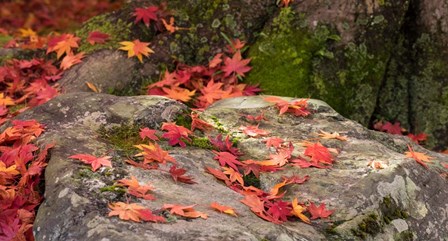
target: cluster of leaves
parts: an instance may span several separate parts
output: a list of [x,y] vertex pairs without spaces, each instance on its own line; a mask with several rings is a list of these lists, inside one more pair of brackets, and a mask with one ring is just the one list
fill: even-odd
[[44,130],[43,126],[34,120],[23,121],[17,120],[13,120],[11,126],[5,129],[0,135],[0,149],[1,153],[0,158],[0,240],[34,240],[32,233],[32,226],[35,216],[35,210],[42,200],[41,190],[39,190],[39,186],[41,179],[41,175],[46,165],[46,159],[48,151],[53,145],[48,145],[41,148],[32,143],[36,138],[40,136]]
[[[197,108],[205,108],[218,100],[231,97],[254,95],[262,90],[254,86],[247,85],[237,82],[252,68],[248,66],[250,59],[242,59],[245,43],[238,40],[231,41],[225,53],[218,53],[208,64],[208,66],[196,66],[178,65],[177,69],[172,72],[166,71],[163,77],[160,81],[149,85],[147,93],[153,95],[160,95],[169,97],[186,103],[190,103]],[[226,55],[232,56],[231,58]]]
[[[284,194],[282,190],[285,186],[305,183],[310,176],[301,177],[295,176],[285,177],[268,192],[244,183],[244,176],[251,174],[259,178],[260,172],[274,172],[289,164],[303,168],[315,167],[322,168],[330,168],[334,161],[332,150],[325,147],[319,142],[314,143],[304,142],[304,154],[295,157],[291,156],[294,148],[291,142],[287,142],[279,137],[265,137],[270,133],[257,127],[265,119],[263,115],[257,116],[247,116],[248,122],[258,125],[241,127],[242,132],[252,138],[263,138],[267,148],[276,152],[267,160],[258,161],[252,160],[240,160],[242,154],[234,145],[229,134],[224,139],[222,134],[208,137],[210,142],[214,147],[215,158],[221,168],[205,167],[205,171],[222,181],[233,190],[243,194],[245,198],[240,201],[247,205],[255,214],[264,219],[277,224],[298,218],[304,222],[310,223],[310,219],[325,218],[331,215],[333,211],[327,210],[324,203],[317,206],[314,202],[304,203],[299,203],[297,198],[290,202],[283,199]],[[194,128],[206,134],[214,133],[211,125],[199,118],[198,111],[191,113],[192,121],[190,129],[171,123],[164,123],[159,131],[143,127],[139,133],[142,140],[149,140],[148,144],[135,145],[139,152],[132,160],[126,160],[128,164],[147,170],[157,170],[169,173],[174,181],[189,184],[195,184],[193,177],[185,175],[186,170],[178,167],[175,159],[157,143],[163,139],[167,141],[168,145],[186,147],[195,137]],[[187,218],[207,218],[207,214],[194,209],[195,204],[185,206],[177,204],[164,204],[161,209],[154,212],[136,203],[130,203],[116,202],[109,205],[110,211],[109,216],[118,216],[123,220],[159,222],[166,222],[165,217],[156,215],[161,210],[167,210],[172,214]],[[129,179],[118,180],[117,185],[127,187],[127,193],[135,197],[153,201],[157,197],[152,192],[153,188],[149,183],[142,186],[134,176]],[[279,107],[281,115],[287,112],[300,116],[309,115],[306,100],[298,102],[294,101],[287,105],[292,111],[283,111],[283,104]],[[237,217],[237,213],[234,208],[214,202],[209,206],[222,213]],[[335,133],[324,133],[320,136],[324,139],[337,139],[345,142],[346,138]],[[298,108],[301,112],[294,112]],[[268,101],[274,100],[268,97]],[[79,154],[71,158],[85,154]]]
[[63,30],[72,29],[88,19],[101,13],[114,10],[120,7],[124,1],[120,0],[85,0],[81,1],[77,0],[68,0],[64,1],[54,0],[29,0],[25,1],[0,1],[0,26],[6,30],[13,31],[19,28],[30,28],[41,31],[42,30]]
[[396,121],[398,122],[392,123],[387,121],[383,123],[382,121],[377,121],[373,126],[374,129],[380,131],[396,135],[403,135],[407,136],[413,141],[418,144],[424,144],[424,143],[427,139],[427,135],[424,133],[420,133],[415,135],[406,130],[405,128],[401,127],[400,122]]

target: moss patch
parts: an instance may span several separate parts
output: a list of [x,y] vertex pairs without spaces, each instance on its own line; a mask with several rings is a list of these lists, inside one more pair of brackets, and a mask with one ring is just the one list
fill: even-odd
[[98,131],[101,137],[109,142],[116,148],[120,151],[124,152],[123,155],[131,155],[135,154],[136,150],[134,146],[145,142],[140,138],[139,134],[140,126],[125,124],[121,124],[123,125],[113,127],[108,129],[101,127],[99,131]]
[[[131,33],[132,22],[126,22],[120,19],[116,21],[112,21],[106,13],[105,15],[100,15],[92,18],[85,23],[82,28],[76,31],[76,35],[82,39],[81,44],[78,50],[86,53],[87,54],[97,50],[104,49],[116,49],[120,46],[119,43],[121,41],[129,41]],[[104,44],[99,44],[91,45],[86,39],[91,31],[99,31],[110,35],[108,41]]]

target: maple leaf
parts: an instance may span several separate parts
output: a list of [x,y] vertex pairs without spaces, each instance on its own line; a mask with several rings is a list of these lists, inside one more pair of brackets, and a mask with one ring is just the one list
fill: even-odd
[[266,142],[266,146],[267,148],[271,147],[278,148],[283,144],[284,140],[282,138],[274,137],[270,137],[268,138],[263,140],[263,142]]
[[210,206],[214,209],[222,213],[224,213],[233,216],[238,216],[235,211],[234,208],[227,206],[222,205],[216,202],[212,202]]
[[289,5],[293,0],[280,0],[282,1],[282,5],[285,7],[288,7]]
[[241,155],[241,154],[238,149],[239,148],[233,147],[232,141],[230,141],[230,137],[228,134],[223,142],[222,135],[223,134],[220,134],[216,136],[216,138],[209,137],[209,140],[213,146],[217,148],[220,151],[225,151],[229,152],[234,155],[237,156]]
[[149,27],[151,20],[156,21],[158,20],[157,12],[158,14],[159,8],[156,6],[149,6],[145,8],[136,8],[133,14],[136,17],[135,22],[136,23],[140,22],[138,21],[143,21],[146,26]]
[[236,181],[242,185],[240,186],[244,186],[244,181],[242,176],[240,172],[233,170],[235,169],[225,167],[221,167],[225,170],[224,171],[223,173],[229,175],[229,178],[231,182],[235,182]]
[[272,196],[277,196],[275,195],[279,194],[280,188],[281,188],[288,184],[286,180],[283,181],[283,182],[275,184],[273,188],[271,189],[270,194]]
[[269,134],[269,132],[258,128],[258,126],[241,126],[239,129],[243,131],[243,133],[251,137],[264,136]]
[[142,198],[146,200],[155,200],[155,199],[154,195],[148,194],[148,192],[153,190],[154,188],[148,185],[140,185],[138,181],[135,177],[131,175],[131,179],[124,179],[118,180],[118,185],[127,187],[128,189],[128,193],[139,198]]
[[267,214],[268,214],[273,217],[272,218],[274,223],[282,223],[287,221],[287,217],[291,215],[292,210],[288,202],[285,202],[281,200],[279,200],[272,203],[268,201],[268,207]]
[[157,130],[150,129],[147,127],[143,128],[141,128],[139,134],[142,140],[145,140],[143,139],[148,138],[154,141],[158,141],[160,139],[155,135],[156,131]]
[[331,133],[320,130],[319,137],[321,137],[323,139],[336,139],[342,141],[346,141],[348,140],[346,136],[342,136],[337,132]]
[[307,148],[306,148],[304,153],[305,155],[311,157],[312,162],[321,162],[327,164],[332,164],[333,162],[333,158],[328,149],[319,142],[315,143],[307,144]]
[[186,145],[183,141],[183,139],[188,140],[189,142],[193,141],[188,137],[193,133],[190,130],[182,126],[179,126],[174,123],[163,123],[162,128],[162,130],[168,131],[162,135],[162,137],[168,139],[168,144],[174,147],[177,143],[178,144],[182,147],[186,147]]
[[302,184],[308,180],[309,180],[310,177],[307,175],[306,175],[302,178],[298,176],[294,175],[289,177],[282,176],[282,177],[287,184]]
[[95,84],[91,83],[86,81],[85,83],[87,87],[91,90],[96,93],[100,93],[101,91],[97,88]]
[[211,104],[218,100],[226,98],[230,95],[231,91],[227,90],[223,90],[223,83],[219,83],[219,82],[215,83],[213,79],[208,82],[206,86],[200,89],[202,96],[199,97],[199,101],[200,100],[204,102],[204,107],[208,107]]
[[128,51],[128,58],[130,58],[134,56],[138,56],[137,57],[141,63],[143,63],[142,56],[143,55],[147,57],[152,53],[154,53],[154,51],[147,46],[151,43],[141,42],[137,39],[131,42],[129,41],[123,41],[119,43],[124,46],[119,48],[121,50]]
[[151,210],[147,209],[140,209],[142,210],[138,210],[139,214],[139,217],[144,221],[156,222],[157,224],[158,222],[165,223],[166,221],[165,217],[154,215]]
[[80,40],[80,38],[76,37],[72,34],[62,34],[60,37],[55,39],[53,43],[48,43],[48,45],[47,54],[51,52],[56,51],[57,55],[57,59],[59,59],[64,53],[68,55],[68,54],[72,54],[72,48],[77,48],[79,47],[78,43]]
[[169,171],[170,174],[174,181],[177,183],[177,181],[182,182],[188,184],[194,184],[196,183],[191,176],[188,176],[184,175],[186,172],[186,170],[182,168],[177,168],[177,166],[176,165],[172,165]]
[[291,103],[278,97],[272,96],[268,96],[270,97],[265,97],[264,100],[268,102],[275,103],[277,108],[279,109],[279,115],[281,115],[288,112],[291,113],[296,116],[307,116],[311,113],[307,110],[307,103],[308,99],[304,99],[298,100],[291,102]]
[[90,164],[92,167],[92,171],[96,172],[95,171],[102,166],[111,167],[112,167],[112,165],[110,159],[112,158],[111,156],[97,157],[92,155],[86,154],[77,154],[75,155],[69,156],[69,158],[76,159],[77,159],[86,164]]
[[109,217],[114,216],[119,216],[120,219],[125,220],[130,220],[136,222],[140,222],[142,213],[140,212],[146,208],[136,203],[129,203],[129,204],[121,202],[114,202],[116,203],[111,203],[108,205],[111,210],[108,215]]
[[240,76],[244,77],[246,72],[250,71],[251,67],[247,66],[251,60],[252,59],[242,59],[241,52],[237,51],[232,58],[225,57],[227,58],[224,61],[224,66],[222,69],[224,72],[224,77],[226,77],[234,73]]
[[174,26],[174,17],[171,17],[169,23],[166,22],[165,19],[162,19],[162,22],[164,26],[168,32],[173,33],[178,30],[178,28]]
[[295,198],[294,199],[292,202],[292,209],[291,214],[299,218],[304,222],[308,224],[310,224],[311,223],[308,217],[303,214],[303,212],[307,210],[307,208],[301,205],[299,205],[298,200],[299,199]]
[[312,202],[310,202],[310,204],[307,208],[311,215],[311,219],[324,218],[326,218],[330,216],[334,211],[335,210],[326,210],[325,203],[321,203],[319,207],[318,207]]
[[408,137],[416,143],[418,144],[427,140],[427,135],[424,133],[422,133],[415,135],[411,133],[407,135]]
[[243,49],[246,43],[244,41],[240,41],[240,39],[234,39],[230,41],[230,45],[227,45],[227,51],[230,53],[234,53],[238,51]]
[[205,169],[207,172],[211,174],[216,178],[220,180],[224,181],[227,186],[231,185],[231,181],[229,179],[226,174],[225,174],[219,170],[206,166]]
[[196,211],[196,210],[192,208],[197,205],[183,206],[175,204],[164,204],[163,207],[163,209],[169,209],[170,213],[173,214],[189,218],[199,218],[207,219],[208,217],[208,215],[202,212]]
[[145,145],[143,144],[139,145],[135,145],[135,147],[141,150],[143,150],[143,152],[137,154],[136,156],[143,156],[144,158],[144,164],[146,164],[151,163],[155,161],[163,164],[167,162],[167,161],[170,162],[174,163],[176,162],[174,158],[166,151],[161,148],[157,143],[153,143],[155,144]]
[[263,214],[265,210],[264,205],[264,201],[259,198],[258,196],[254,195],[245,195],[243,200],[241,200],[241,202],[249,207],[250,207],[251,211],[257,214]]
[[428,168],[428,167],[425,162],[431,162],[432,157],[428,156],[424,153],[419,152],[415,152],[409,144],[408,146],[409,152],[405,152],[406,157],[412,158],[420,164],[426,168]]
[[[251,163],[253,162],[251,161],[256,162],[252,160],[247,160],[242,162],[246,164],[244,166],[243,164],[244,175],[248,176],[251,172],[257,178],[259,178],[259,174],[261,169],[261,166],[255,163]],[[247,162],[248,161],[250,162]]]
[[91,45],[95,45],[96,43],[100,44],[104,44],[109,38],[111,36],[108,34],[97,31],[93,31],[91,32],[90,32],[87,38],[87,40]]
[[216,155],[214,158],[214,159],[219,161],[220,165],[224,167],[226,165],[230,167],[236,171],[238,171],[237,165],[242,165],[242,163],[237,160],[237,157],[229,152],[221,152],[213,151]]
[[191,112],[190,117],[192,118],[191,127],[191,131],[194,131],[196,128],[205,132],[213,130],[214,128],[212,125],[203,120],[199,118],[199,114],[194,112]]
[[175,86],[171,86],[171,88],[169,88],[163,87],[162,89],[166,94],[167,97],[184,102],[187,102],[191,100],[191,99],[194,95],[196,91],[196,90],[191,91],[187,89]]
[[260,113],[262,114],[256,116],[250,115],[245,115],[246,119],[249,121],[256,122],[258,123],[262,121],[263,120],[267,120],[264,115],[264,112]]
[[402,133],[402,129],[400,125],[400,121],[399,123],[398,121],[393,124],[390,122],[386,122],[382,125],[381,130],[391,134],[401,135]]
[[370,162],[366,165],[369,167],[373,169],[377,169],[375,170],[387,168],[388,166],[387,164],[381,161],[368,161]]
[[219,53],[215,55],[212,60],[210,60],[209,64],[209,68],[214,68],[221,64],[222,62],[222,56],[223,54],[221,53]]
[[4,93],[0,93],[0,106],[10,106],[15,105],[14,100],[8,96],[4,96],[6,95]]
[[81,52],[75,55],[71,53],[67,54],[62,60],[60,67],[62,70],[66,70],[70,68],[70,67],[74,65],[82,62],[81,59],[85,57],[84,55],[85,53],[83,52]]
[[329,166],[325,166],[321,165],[317,162],[310,162],[302,158],[298,158],[296,159],[290,160],[289,162],[293,164],[291,165],[297,166],[301,168],[305,168],[314,167],[324,169],[329,168]]

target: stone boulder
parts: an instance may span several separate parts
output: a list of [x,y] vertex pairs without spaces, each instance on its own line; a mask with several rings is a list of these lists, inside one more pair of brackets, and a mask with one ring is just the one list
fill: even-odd
[[[448,163],[448,156],[425,150],[417,145],[414,151],[425,152],[434,158],[427,169],[404,155],[410,140],[404,137],[370,131],[353,121],[344,118],[323,102],[309,99],[309,108],[313,114],[307,117],[297,117],[287,114],[279,116],[277,108],[271,103],[265,102],[262,96],[225,99],[208,108],[200,117],[239,140],[238,147],[244,154],[241,159],[266,160],[273,150],[267,149],[261,138],[248,138],[238,128],[251,124],[243,116],[263,113],[267,120],[262,122],[259,127],[292,143],[294,147],[293,156],[303,152],[302,141],[317,141],[319,131],[338,132],[348,137],[347,141],[319,139],[323,145],[336,149],[338,153],[334,165],[328,169],[307,168],[303,169],[287,164],[280,172],[260,174],[260,188],[268,191],[286,175],[311,176],[304,184],[287,186],[284,199],[289,201],[296,197],[303,202],[325,203],[327,208],[336,210],[328,219],[319,219],[310,225],[297,221],[289,221],[279,225],[271,223],[259,218],[240,202],[243,196],[227,187],[204,170],[204,166],[219,167],[212,151],[193,145],[171,148],[161,141],[161,146],[166,149],[197,183],[192,185],[181,183],[174,183],[170,176],[157,170],[143,170],[124,163],[129,153],[118,149],[104,136],[104,131],[110,135],[120,131],[123,126],[145,126],[156,129],[164,122],[180,121],[189,108],[168,98],[152,96],[124,97],[90,93],[73,93],[60,96],[19,116],[20,120],[34,118],[46,125],[46,131],[38,142],[56,142],[45,175],[45,199],[38,212],[34,226],[36,240],[100,240],[104,241],[139,240],[323,240],[441,240],[448,236],[448,207],[446,203],[448,192],[446,176],[441,176],[441,172],[446,171],[441,164]],[[149,182],[155,189],[153,193],[156,199],[152,201],[133,199],[128,201],[140,203],[163,216],[169,216],[168,223],[135,223],[108,216],[108,203],[126,200],[122,193],[110,189],[114,181],[134,175],[142,183]],[[165,203],[188,205],[197,204],[196,209],[209,215],[208,220],[175,218],[160,210]],[[67,157],[80,153],[87,153],[98,156],[111,155],[113,168],[102,167],[94,173],[85,164]],[[218,213],[210,208],[211,201],[234,207],[239,217],[234,217]],[[385,165],[384,169],[372,169],[368,164],[372,161],[379,161]]]

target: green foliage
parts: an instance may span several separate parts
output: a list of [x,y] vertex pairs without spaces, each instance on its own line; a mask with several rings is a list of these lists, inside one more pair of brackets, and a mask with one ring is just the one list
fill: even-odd
[[137,149],[133,146],[144,143],[140,136],[139,137],[140,126],[127,124],[123,124],[121,125],[106,129],[104,126],[100,128],[98,132],[99,132],[100,136],[112,144],[116,148],[124,152],[125,155],[131,155],[135,153]]
[[[129,40],[131,34],[131,30],[132,22],[126,22],[120,19],[114,22],[111,21],[108,15],[104,14],[92,18],[84,24],[82,28],[78,30],[75,34],[82,39],[81,45],[78,50],[80,52],[84,52],[87,54],[100,49],[115,49],[119,47],[119,42]],[[98,44],[92,45],[86,41],[89,33],[93,31],[99,31],[110,35],[109,40],[104,43],[106,44]]]

